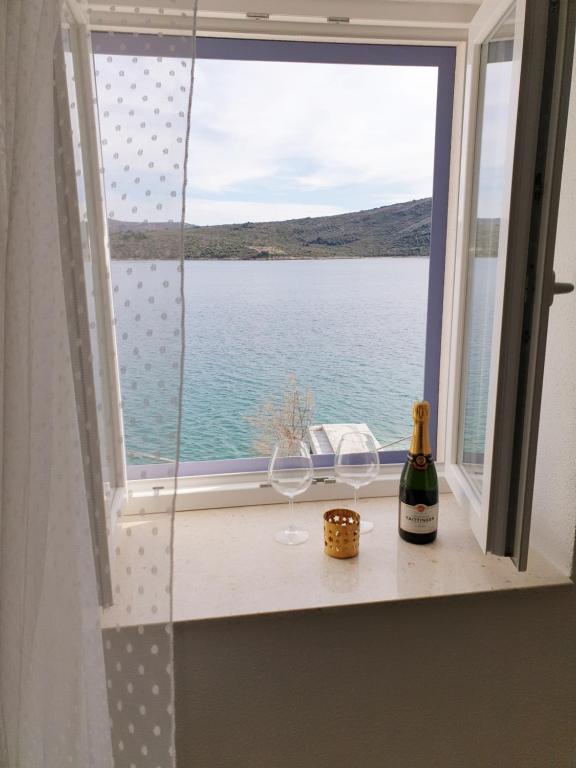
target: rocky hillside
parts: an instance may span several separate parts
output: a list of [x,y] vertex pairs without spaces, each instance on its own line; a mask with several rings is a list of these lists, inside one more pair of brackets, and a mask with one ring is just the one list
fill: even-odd
[[[211,226],[187,226],[185,233],[185,253],[187,259],[255,260],[284,259],[300,259],[429,256],[431,217],[431,197],[357,212],[325,217],[297,219],[288,221]],[[179,225],[175,223],[137,223],[109,220],[111,254],[113,259],[173,259],[179,256]]]

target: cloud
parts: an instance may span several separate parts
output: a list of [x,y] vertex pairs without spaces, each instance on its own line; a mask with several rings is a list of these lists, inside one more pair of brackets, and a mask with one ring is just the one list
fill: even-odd
[[[255,221],[279,218],[355,210],[431,194],[432,184],[437,72],[434,68],[201,60],[197,62],[189,158],[189,196],[197,201],[197,213],[204,221],[196,219],[191,204],[189,220],[195,223],[223,223],[223,215],[243,215]],[[163,220],[179,218],[189,64],[175,59],[96,55],[98,94],[108,208],[116,218]]]
[[270,177],[287,166],[294,157],[311,169],[304,175],[295,174],[294,181],[305,189],[325,189],[370,181],[391,182],[421,180],[423,176],[432,177],[436,96],[436,72],[433,68],[357,66],[324,64],[200,61],[194,103],[193,128],[195,141],[191,149],[191,169],[196,187],[218,191],[230,189],[241,181]]

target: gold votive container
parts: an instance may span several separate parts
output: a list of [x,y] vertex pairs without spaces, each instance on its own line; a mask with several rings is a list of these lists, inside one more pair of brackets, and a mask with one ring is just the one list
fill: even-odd
[[342,559],[358,556],[360,533],[360,514],[348,509],[330,509],[324,515],[324,552],[331,557]]

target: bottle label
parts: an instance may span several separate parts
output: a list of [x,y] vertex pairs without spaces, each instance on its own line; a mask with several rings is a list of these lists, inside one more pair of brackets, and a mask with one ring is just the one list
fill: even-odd
[[408,453],[408,460],[410,463],[416,470],[423,471],[427,470],[429,466],[433,463],[431,455],[428,455],[421,453],[416,454]]
[[438,504],[428,506],[423,504],[409,505],[400,501],[400,528],[409,533],[424,534],[431,533],[437,530],[438,520]]

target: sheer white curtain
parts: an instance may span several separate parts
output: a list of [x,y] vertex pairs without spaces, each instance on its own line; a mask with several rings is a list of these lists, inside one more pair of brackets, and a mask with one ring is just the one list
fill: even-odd
[[110,766],[112,762],[95,570],[91,548],[65,308],[58,223],[54,161],[53,94],[53,48],[60,21],[60,0],[0,0],[0,419],[0,679],[1,725],[0,764],[12,768]]
[[[102,613],[115,768],[173,768],[176,763],[175,746],[173,635],[174,516],[182,430],[182,401],[185,380],[189,390],[194,380],[186,366],[186,293],[185,244],[189,246],[188,225],[191,219],[185,203],[186,197],[188,156],[195,57],[196,2],[190,1],[189,34],[164,36],[150,33],[99,32],[91,41],[97,114],[110,247],[110,268],[127,458],[132,477],[157,477],[162,494],[152,500],[131,498],[130,513],[121,519],[116,531],[113,576],[113,607]],[[151,226],[161,233],[160,241],[149,237]]]

